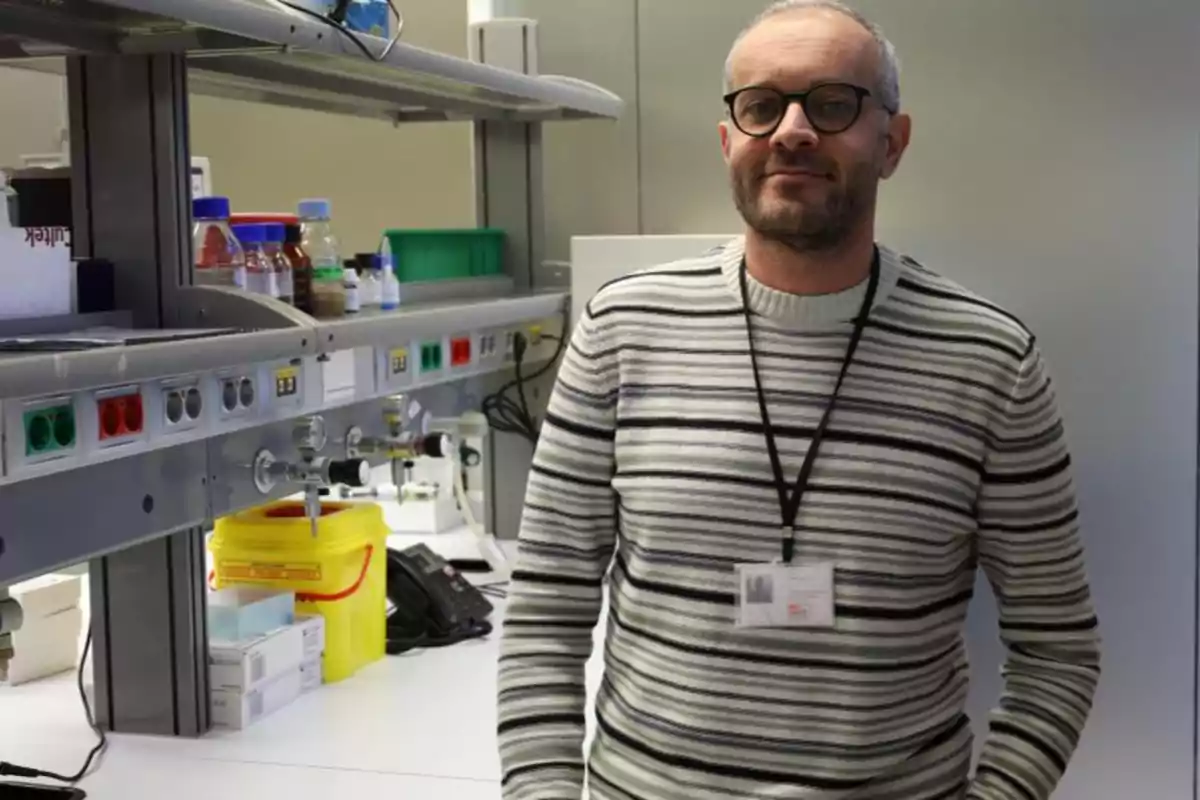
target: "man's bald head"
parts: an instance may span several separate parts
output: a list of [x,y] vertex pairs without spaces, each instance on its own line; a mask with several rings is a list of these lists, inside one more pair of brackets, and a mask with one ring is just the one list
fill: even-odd
[[782,15],[791,14],[830,12],[838,14],[851,20],[864,30],[870,37],[878,67],[877,89],[881,103],[885,108],[894,113],[900,109],[899,60],[894,45],[888,40],[881,29],[860,13],[838,0],[780,0],[769,7],[738,35],[725,63],[724,80],[724,93],[734,89],[736,62],[740,47],[750,34],[766,22]]

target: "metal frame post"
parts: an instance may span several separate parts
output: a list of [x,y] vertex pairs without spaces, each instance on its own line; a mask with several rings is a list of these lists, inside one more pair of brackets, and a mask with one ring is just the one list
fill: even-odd
[[[169,327],[177,321],[179,288],[191,282],[188,111],[186,60],[179,54],[72,57],[68,63],[68,102],[70,118],[74,216],[73,245],[77,256],[108,259],[115,265],[117,306],[132,312],[136,326]],[[90,562],[97,711],[98,723],[113,731],[198,737],[210,729],[203,527],[186,529]]]
[[[474,124],[475,183],[478,225],[506,231],[506,268],[518,290],[528,291],[547,288],[563,282],[560,270],[545,268],[545,217],[541,123],[481,121]],[[523,508],[525,483],[532,460],[531,446],[523,439],[493,431],[486,479],[489,489],[488,528],[500,538],[516,538]],[[537,74],[537,24],[530,20],[505,20],[471,27],[468,51],[474,61],[527,74]],[[533,405],[542,406],[548,393],[537,387],[531,391]]]

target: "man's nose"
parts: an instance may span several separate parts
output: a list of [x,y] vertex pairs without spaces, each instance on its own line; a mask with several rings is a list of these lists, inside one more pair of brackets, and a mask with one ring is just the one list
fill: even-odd
[[792,150],[815,146],[819,141],[818,134],[809,121],[800,102],[792,100],[785,110],[783,118],[772,137],[772,146]]

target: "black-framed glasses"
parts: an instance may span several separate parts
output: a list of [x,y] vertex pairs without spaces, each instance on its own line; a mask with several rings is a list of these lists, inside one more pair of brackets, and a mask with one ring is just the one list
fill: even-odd
[[853,126],[861,116],[864,100],[872,94],[867,88],[847,83],[826,83],[815,86],[804,92],[785,93],[771,87],[751,86],[734,91],[724,96],[732,120],[739,130],[751,137],[762,138],[772,135],[783,121],[792,102],[799,102],[810,125],[819,133],[829,135],[841,133]]

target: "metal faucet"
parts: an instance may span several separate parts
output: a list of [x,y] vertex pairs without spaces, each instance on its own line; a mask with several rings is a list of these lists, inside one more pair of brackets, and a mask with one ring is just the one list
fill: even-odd
[[253,464],[255,485],[262,494],[269,494],[280,483],[297,483],[303,487],[305,513],[310,520],[313,537],[317,536],[318,522],[321,515],[321,489],[341,484],[354,487],[364,487],[370,482],[370,470],[368,462],[362,458],[333,459],[317,455],[327,442],[327,433],[323,418],[318,415],[298,421],[293,431],[293,441],[301,458],[296,462],[279,461],[268,449],[262,449],[256,456]]
[[455,444],[453,437],[443,432],[425,434],[405,430],[404,396],[392,396],[385,401],[383,415],[388,431],[385,436],[367,437],[357,425],[350,428],[345,437],[346,454],[349,459],[367,455],[382,456],[391,461],[393,485],[400,487],[409,482],[414,461],[421,457],[445,458],[453,455]]

